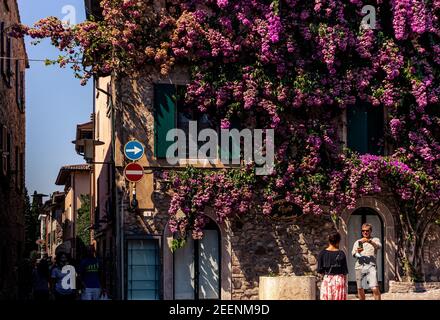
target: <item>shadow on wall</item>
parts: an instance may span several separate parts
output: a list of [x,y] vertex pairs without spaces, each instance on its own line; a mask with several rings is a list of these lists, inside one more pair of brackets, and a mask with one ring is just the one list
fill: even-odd
[[261,215],[243,218],[242,221],[236,220],[233,224],[232,248],[233,254],[232,264],[233,278],[233,299],[247,299],[258,296],[259,276],[293,276],[316,275],[317,265],[317,257],[320,251],[327,246],[327,237],[334,227],[330,219],[324,216],[316,217],[308,215],[292,218],[291,221],[277,221]]
[[435,225],[431,227],[431,228],[423,249],[424,265],[425,281],[440,281],[440,225]]
[[148,159],[151,159],[154,155],[154,150],[152,150],[150,143],[146,143],[154,136],[154,120],[153,97],[154,93],[152,80],[150,76],[146,76],[128,80],[118,81],[118,93],[119,95],[117,105],[120,103],[124,106],[122,114],[116,116],[117,121],[123,121],[123,125],[119,127],[123,128],[123,132],[121,138],[121,150],[116,150],[122,154],[123,154],[123,145],[133,137],[144,143],[145,149],[145,154]]

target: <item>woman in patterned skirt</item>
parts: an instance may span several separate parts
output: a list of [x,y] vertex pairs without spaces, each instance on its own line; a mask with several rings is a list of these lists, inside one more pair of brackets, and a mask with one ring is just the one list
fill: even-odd
[[347,300],[347,277],[348,271],[346,257],[345,253],[341,250],[339,250],[339,245],[341,237],[339,233],[335,232],[330,234],[328,239],[329,243],[328,247],[320,252],[318,259],[318,273],[323,274],[324,276],[321,286],[320,297],[321,300]]

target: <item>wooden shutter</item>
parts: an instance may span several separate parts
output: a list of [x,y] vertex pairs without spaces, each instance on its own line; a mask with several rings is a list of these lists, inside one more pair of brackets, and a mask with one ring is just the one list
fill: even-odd
[[374,106],[370,105],[367,113],[368,115],[368,123],[367,127],[368,135],[368,153],[378,155],[383,155],[383,141],[382,141],[384,134],[384,111],[383,106]]
[[[229,164],[231,164],[232,159],[236,159],[240,157],[241,143],[240,141],[234,141],[230,136],[229,141],[229,149],[226,149],[222,148],[221,137],[221,128],[219,131],[219,158],[222,159],[228,159]],[[230,126],[229,130],[236,129],[240,131],[241,129],[241,124],[238,118],[234,117],[230,120]],[[234,152],[237,148],[239,150],[235,152]],[[233,147],[235,146],[236,148]]]
[[24,112],[25,96],[25,91],[24,87],[25,83],[25,73],[24,71],[20,71],[20,79],[19,77],[20,85],[20,98],[21,110],[22,114]]
[[11,59],[13,55],[13,47],[12,38],[8,36],[6,36],[6,58],[7,56],[6,63],[6,75],[7,83],[9,87],[12,87],[12,81],[13,70],[12,59]]
[[0,176],[4,175],[3,174],[3,162],[4,164],[3,156],[5,149],[4,151],[4,146],[3,141],[4,141],[3,137],[4,133],[3,126],[4,125],[0,124]]
[[[0,22],[0,55],[1,57],[5,57],[6,56],[5,41],[5,22]],[[0,78],[2,75],[6,76],[5,71],[5,66],[6,62],[5,59],[0,59]]]
[[12,155],[12,136],[8,131],[7,136],[7,153],[6,170],[6,175],[9,174],[10,169],[11,171]]
[[20,181],[19,172],[20,174],[19,165],[19,160],[20,162],[19,155],[19,147],[17,146],[15,146],[15,171],[16,187],[18,191],[19,189],[19,179]]
[[10,137],[8,133],[7,127],[3,125],[1,129],[2,133],[1,141],[0,142],[2,146],[1,148],[2,150],[1,155],[0,153],[1,159],[1,167],[0,169],[2,174],[5,176],[8,174],[8,167],[9,153],[8,155],[9,149],[9,139]]
[[349,149],[359,152],[360,154],[364,154],[368,152],[368,142],[367,135],[368,137],[367,126],[367,112],[365,104],[355,104],[357,105],[347,106],[347,145]]
[[20,191],[23,191],[24,183],[24,153],[22,152],[20,152],[19,163],[19,184],[20,182],[19,187]]
[[21,77],[20,70],[20,61],[18,60],[16,60],[15,65],[15,84],[16,98],[16,102],[19,110],[21,111],[22,109],[21,90],[21,82],[20,75]]
[[155,132],[155,158],[165,158],[168,147],[172,145],[174,141],[166,141],[166,136],[169,130],[176,128],[176,86],[169,84],[156,84],[154,87],[154,104]]
[[384,132],[383,128],[384,124],[383,106],[372,106],[371,104],[359,103],[355,105],[347,107],[347,144],[350,149],[358,152],[361,154],[369,153],[378,155],[383,154],[383,147],[378,144],[383,137]]

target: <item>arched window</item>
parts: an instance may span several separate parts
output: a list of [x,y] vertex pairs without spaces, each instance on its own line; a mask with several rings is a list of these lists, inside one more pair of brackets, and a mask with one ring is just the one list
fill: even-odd
[[204,237],[200,240],[194,240],[189,236],[184,247],[177,250],[174,254],[174,299],[193,299],[197,300],[208,299],[220,299],[221,282],[220,275],[221,258],[220,253],[220,232],[218,227],[212,219],[204,228]]

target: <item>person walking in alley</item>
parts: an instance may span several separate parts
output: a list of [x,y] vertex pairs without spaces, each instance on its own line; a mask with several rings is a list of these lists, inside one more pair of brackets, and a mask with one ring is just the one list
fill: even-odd
[[66,301],[75,300],[76,296],[75,290],[70,288],[65,288],[63,285],[63,279],[69,274],[61,272],[64,266],[68,265],[69,260],[67,254],[61,251],[56,258],[56,263],[52,269],[51,274],[51,287],[55,297],[55,300]]
[[329,243],[327,248],[321,251],[318,256],[318,273],[323,274],[324,276],[321,286],[320,295],[321,300],[347,300],[347,277],[348,271],[346,257],[345,253],[341,250],[339,250],[339,245],[341,237],[337,231],[329,235],[328,240]]
[[35,301],[45,301],[49,300],[49,281],[50,277],[49,264],[46,258],[44,256],[35,266],[32,273],[33,287],[33,297]]
[[359,300],[365,300],[365,289],[370,288],[372,289],[375,300],[381,300],[381,295],[378,284],[377,273],[377,267],[376,258],[377,252],[382,246],[378,238],[372,238],[372,225],[368,223],[364,223],[361,228],[362,232],[362,238],[356,241],[353,246],[352,254],[356,259],[355,267],[356,277],[356,281],[358,292]]
[[94,246],[90,245],[87,249],[86,257],[80,262],[79,273],[81,284],[82,282],[83,290],[81,297],[82,300],[99,300],[102,293],[105,293],[105,290],[101,290],[101,283],[100,279],[101,275],[99,262],[95,255],[95,251]]

